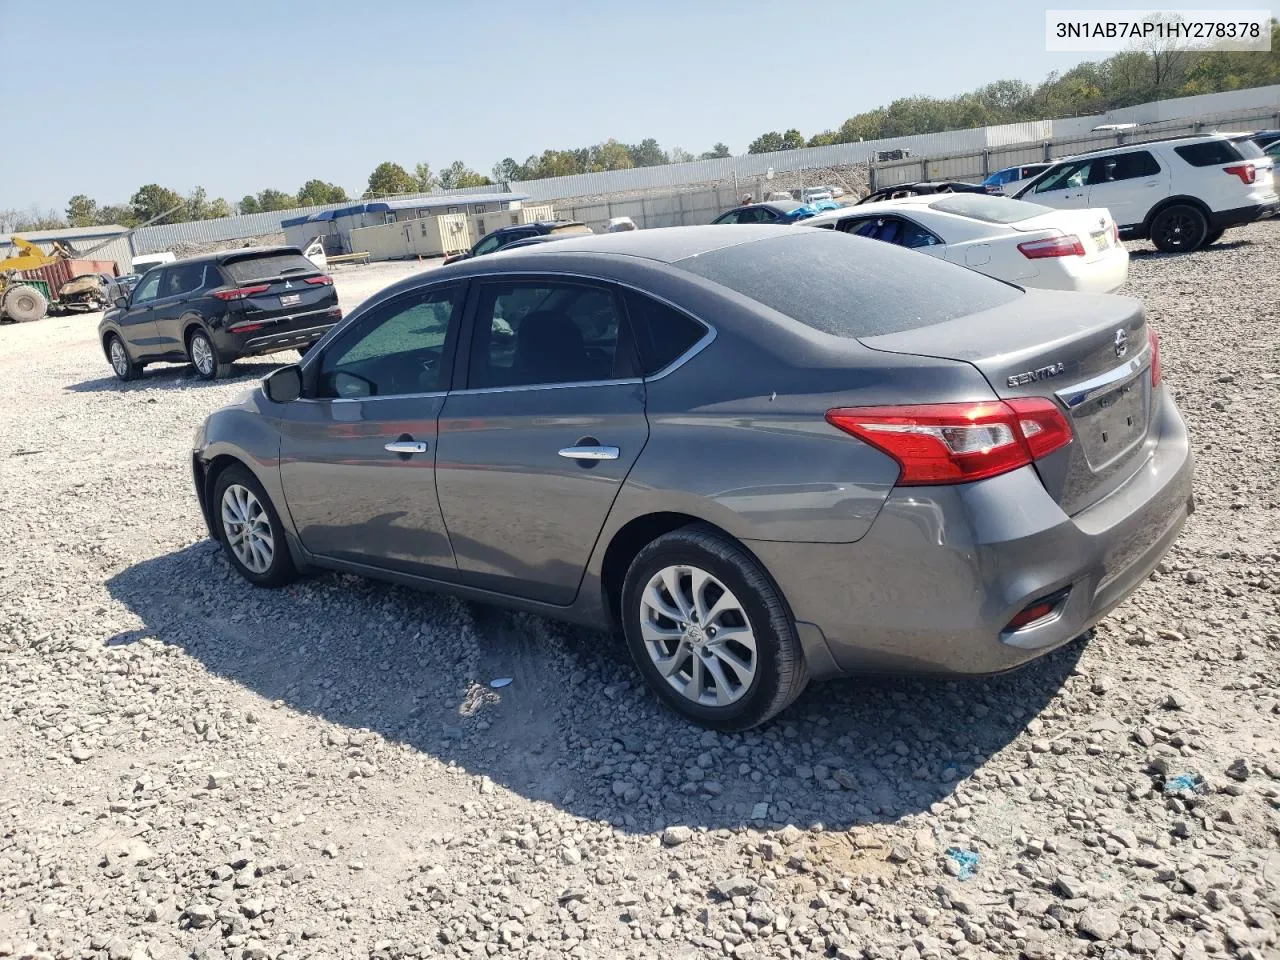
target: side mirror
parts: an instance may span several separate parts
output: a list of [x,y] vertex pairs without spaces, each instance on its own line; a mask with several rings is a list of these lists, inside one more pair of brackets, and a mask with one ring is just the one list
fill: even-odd
[[302,385],[302,379],[301,368],[295,364],[278,369],[266,377],[263,382],[263,389],[269,399],[275,403],[288,403],[298,399],[301,393]]
[[129,301],[127,296],[120,296],[115,298],[114,305],[118,308],[124,309],[128,307]]

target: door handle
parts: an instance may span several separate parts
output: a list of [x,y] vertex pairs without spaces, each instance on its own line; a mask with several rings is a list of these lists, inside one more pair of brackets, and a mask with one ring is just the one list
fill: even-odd
[[613,446],[593,445],[595,446],[572,446],[563,448],[558,451],[559,456],[574,460],[587,461],[616,460],[619,456],[619,447]]
[[411,441],[393,441],[385,444],[383,448],[389,452],[404,455],[409,455],[426,452],[428,448],[427,442]]

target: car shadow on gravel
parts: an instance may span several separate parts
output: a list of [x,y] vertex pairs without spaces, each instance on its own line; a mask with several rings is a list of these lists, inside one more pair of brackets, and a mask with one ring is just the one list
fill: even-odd
[[[1199,254],[1216,254],[1256,246],[1252,240],[1243,239],[1231,241],[1220,241],[1212,245],[1192,251]],[[1158,260],[1182,257],[1187,254],[1180,252],[1162,252],[1153,247],[1145,247],[1138,249],[1130,250],[1130,257],[1145,260]]]
[[900,820],[946,801],[958,783],[1012,743],[1063,688],[1085,645],[1077,641],[1009,675],[959,680],[868,678],[813,684],[789,710],[767,727],[740,734],[719,734],[692,727],[665,709],[644,689],[621,640],[524,615],[346,575],[320,574],[280,590],[254,589],[235,574],[216,545],[208,540],[127,568],[106,582],[109,593],[143,620],[143,627],[103,639],[114,646],[149,637],[183,648],[214,674],[339,728],[325,735],[336,764],[367,729],[528,798],[639,833],[679,824],[705,828],[825,824],[829,829]]
[[237,362],[231,365],[228,373],[216,380],[210,381],[201,379],[190,364],[168,364],[147,367],[137,380],[125,382],[111,375],[68,385],[64,389],[70,392],[84,393],[101,392],[121,392],[156,389],[184,389],[210,387],[251,380],[258,381],[281,366],[296,361],[287,359],[277,361]]

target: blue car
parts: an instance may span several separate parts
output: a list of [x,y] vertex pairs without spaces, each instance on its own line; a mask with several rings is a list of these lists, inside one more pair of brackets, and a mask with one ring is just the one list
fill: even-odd
[[1001,194],[1006,192],[1006,188],[1013,184],[1019,184],[1038,175],[1053,165],[1046,162],[1040,163],[1030,163],[1003,169],[991,174],[982,182],[988,193],[995,194]]
[[766,202],[747,204],[732,209],[722,214],[714,220],[712,224],[785,224],[794,223],[817,214],[818,209],[814,206],[795,201],[766,201]]

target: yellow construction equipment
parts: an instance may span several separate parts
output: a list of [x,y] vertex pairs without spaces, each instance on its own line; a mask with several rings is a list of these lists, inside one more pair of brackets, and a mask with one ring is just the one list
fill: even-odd
[[14,236],[11,241],[19,253],[11,257],[0,260],[0,322],[6,318],[21,322],[37,320],[47,315],[48,297],[37,287],[24,282],[18,275],[19,271],[33,270],[74,256],[74,252],[56,241],[52,242],[52,252],[47,254],[34,244],[20,237]]

